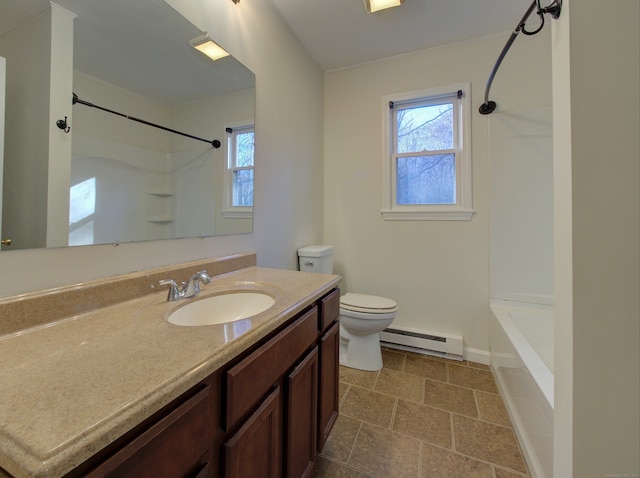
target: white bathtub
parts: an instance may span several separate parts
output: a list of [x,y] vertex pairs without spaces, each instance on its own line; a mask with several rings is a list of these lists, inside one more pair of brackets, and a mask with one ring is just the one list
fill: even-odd
[[553,307],[509,301],[492,300],[490,306],[492,312],[491,325],[491,365],[504,398],[531,473],[536,478],[551,478],[553,466],[553,410],[554,406],[553,349],[553,330],[554,324]]

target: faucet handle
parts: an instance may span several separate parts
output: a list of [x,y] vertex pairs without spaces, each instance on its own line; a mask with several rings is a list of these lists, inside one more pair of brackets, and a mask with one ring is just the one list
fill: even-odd
[[159,280],[159,285],[168,285],[170,286],[168,295],[167,300],[170,301],[174,301],[180,298],[180,291],[177,284],[174,280],[170,279]]
[[196,273],[192,278],[199,278],[203,283],[204,284],[208,284],[211,282],[211,278],[208,274],[206,270],[201,270]]
[[180,296],[185,298],[192,297],[200,292],[200,282],[207,284],[211,282],[211,277],[205,272],[207,271],[203,270],[193,274],[189,279],[185,285],[183,285],[183,290]]

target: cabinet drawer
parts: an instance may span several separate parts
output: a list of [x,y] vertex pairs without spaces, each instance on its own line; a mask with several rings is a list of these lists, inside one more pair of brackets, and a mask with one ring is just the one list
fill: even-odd
[[334,321],[338,319],[340,303],[340,289],[336,289],[321,299],[320,304],[320,313],[318,327],[321,332],[327,329]]
[[235,426],[261,399],[276,382],[316,340],[318,335],[317,327],[318,309],[314,307],[243,360],[229,370],[226,374],[226,414],[225,427],[227,431]]

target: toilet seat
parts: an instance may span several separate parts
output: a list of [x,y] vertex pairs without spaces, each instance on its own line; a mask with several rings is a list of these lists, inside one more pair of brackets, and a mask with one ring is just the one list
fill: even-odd
[[347,311],[365,314],[391,314],[397,312],[397,304],[394,300],[382,297],[362,294],[348,293],[340,298],[340,308]]

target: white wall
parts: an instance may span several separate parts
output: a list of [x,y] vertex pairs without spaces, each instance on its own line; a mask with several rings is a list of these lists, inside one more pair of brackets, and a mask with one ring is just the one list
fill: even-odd
[[270,3],[259,0],[244,0],[236,5],[226,0],[206,1],[166,0],[200,28],[215,38],[241,62],[256,74],[256,172],[254,218],[254,244],[261,265],[297,268],[297,247],[322,240],[322,148],[323,128],[322,115],[323,87],[321,70],[311,60]]
[[[487,353],[489,346],[488,328],[489,268],[489,187],[488,118],[479,114],[477,108],[483,101],[486,80],[507,38],[506,34],[446,46],[326,73],[325,81],[325,242],[335,246],[334,262],[336,271],[344,276],[344,290],[392,297],[399,303],[396,324],[429,331],[463,335],[466,347]],[[382,197],[382,96],[471,81],[472,121],[473,204],[476,212],[471,221],[383,221],[380,212]],[[547,29],[537,36],[517,39],[503,63],[492,86],[491,96],[501,110],[523,109],[550,105],[551,85],[549,33]]]
[[[225,127],[239,124],[254,124],[255,89],[251,89],[210,98],[206,100],[193,102],[176,107],[172,111],[174,128],[207,138],[220,140],[222,144],[219,149],[209,149],[208,157],[202,156],[196,161],[190,161],[179,168],[178,180],[175,189],[179,199],[176,205],[179,209],[176,214],[178,221],[175,226],[179,235],[202,235],[201,218],[206,216],[210,221],[211,231],[217,234],[227,234],[252,231],[252,220],[244,218],[224,218],[221,211],[226,207],[225,196],[225,176],[227,156],[227,144],[225,133]],[[178,136],[173,136],[172,151],[181,151],[192,157],[195,149],[200,148],[197,142]],[[210,194],[206,202],[201,200],[203,192]],[[174,162],[174,171],[180,162]]]
[[[49,122],[51,49],[40,46],[50,44],[52,22],[50,9],[45,9],[0,35],[0,54],[6,58],[6,84],[7,92],[5,117],[11,120],[6,122],[5,139],[4,190],[4,204],[7,214],[2,218],[4,234],[10,232],[14,244],[25,244],[31,247],[43,247],[46,243],[46,210],[48,179],[48,141],[33,141],[33,138],[49,138]],[[37,183],[36,192],[29,194],[25,186],[35,179]]]
[[0,296],[72,283],[137,270],[245,250],[256,250],[260,265],[286,268],[296,268],[296,248],[322,239],[322,152],[323,127],[322,118],[323,82],[322,72],[309,58],[271,4],[262,0],[243,0],[237,5],[227,0],[170,0],[169,3],[217,40],[256,75],[256,169],[254,223],[254,233],[197,239],[171,240],[130,244],[16,251],[0,252]]
[[554,152],[556,327],[555,372],[554,477],[575,477],[638,476],[640,472],[640,224],[640,57],[639,4],[637,0],[618,0],[613,8],[603,8],[597,0],[564,1],[563,12],[553,31]]
[[[95,186],[95,208],[91,211],[85,196],[71,201],[71,212],[76,223],[71,229],[70,244],[101,244],[173,237],[173,224],[147,222],[152,218],[172,216],[171,203],[172,197],[149,194],[153,192],[166,191],[168,154],[164,152],[78,134],[73,137],[71,183],[74,187],[93,178]],[[87,227],[94,231],[92,235],[85,236],[88,240],[78,241],[76,230],[85,225],[90,219],[93,223]],[[71,216],[66,210],[61,219],[67,224]],[[78,211],[90,214],[80,220]]]
[[[5,125],[5,109],[6,63],[6,59],[0,56],[0,212],[2,209],[2,181],[4,162],[4,147]],[[2,222],[0,218],[0,238],[3,238],[2,233]]]
[[492,113],[489,117],[490,199],[490,298],[553,305],[553,193],[552,108],[548,107]]
[[[68,219],[64,217],[68,215],[69,205],[71,138],[68,134],[60,134],[61,130],[56,126],[57,131],[53,131],[50,127],[48,138],[49,143],[47,199],[46,242],[47,247],[67,246],[68,241]],[[68,94],[73,84],[73,24],[75,15],[51,3],[51,17],[52,27],[51,44],[50,91],[48,119],[47,125],[55,125],[57,121],[71,115],[72,106]]]
[[[73,108],[73,116],[72,135],[81,135],[159,151],[171,151],[171,143],[172,137],[164,131],[115,115],[81,104],[76,104]],[[116,111],[146,119],[159,124],[170,126],[171,118],[171,106],[155,99],[148,98],[97,79],[75,70],[73,78],[73,91],[78,95],[79,99]]]

